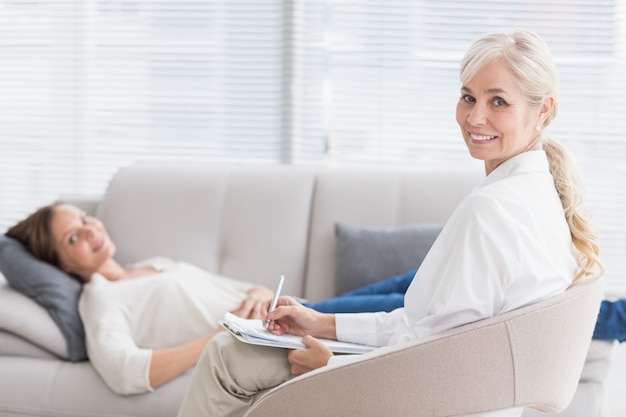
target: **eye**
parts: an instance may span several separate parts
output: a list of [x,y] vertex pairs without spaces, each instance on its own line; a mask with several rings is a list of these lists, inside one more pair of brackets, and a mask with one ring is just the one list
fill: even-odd
[[93,221],[93,217],[88,215],[83,215],[82,218],[82,222],[85,226]]
[[77,242],[78,238],[76,234],[71,234],[68,239],[68,243],[71,245],[75,244]]
[[508,103],[503,99],[499,97],[495,97],[494,99],[493,97],[492,103],[497,107],[503,107],[508,105]]
[[472,96],[468,94],[463,94],[461,97],[461,101],[465,102],[466,103],[475,103],[475,98]]

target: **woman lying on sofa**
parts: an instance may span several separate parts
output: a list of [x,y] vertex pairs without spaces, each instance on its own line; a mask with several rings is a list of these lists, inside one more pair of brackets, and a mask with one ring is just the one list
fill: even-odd
[[190,264],[160,257],[139,262],[129,267],[124,267],[113,259],[116,247],[102,222],[71,204],[57,202],[41,208],[8,230],[5,235],[20,242],[37,258],[60,269],[84,284],[78,302],[81,317],[85,331],[88,356],[95,369],[113,391],[123,394],[132,394],[150,391],[179,375],[195,365],[205,344],[222,329],[218,322],[227,311],[246,318],[261,318],[260,309],[263,302],[272,297],[273,291],[253,284],[216,275]]
[[221,328],[218,322],[227,311],[246,318],[260,317],[261,303],[272,296],[273,291],[263,287],[209,273],[193,265],[164,258],[153,258],[128,267],[122,266],[113,259],[116,249],[103,224],[96,218],[89,216],[73,205],[58,202],[41,208],[8,230],[6,235],[23,243],[34,256],[59,268],[84,283],[79,302],[79,312],[84,324],[88,356],[95,369],[115,392],[125,394],[147,392],[176,377],[195,365],[204,346]]

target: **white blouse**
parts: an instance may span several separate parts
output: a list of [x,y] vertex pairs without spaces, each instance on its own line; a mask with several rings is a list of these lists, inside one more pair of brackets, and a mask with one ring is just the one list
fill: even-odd
[[[421,338],[534,303],[563,292],[570,286],[577,270],[570,233],[544,151],[530,151],[511,158],[499,166],[459,204],[425,258],[405,295],[405,306],[388,313],[336,314],[336,328],[338,340],[381,346],[391,345]],[[358,359],[344,356],[331,358],[329,365]],[[508,410],[495,415],[521,415],[521,410]]]
[[188,263],[172,261],[166,258],[154,258],[134,266],[152,266],[159,272],[135,278],[111,282],[96,272],[89,283],[85,284],[79,302],[79,311],[85,327],[87,351],[90,361],[98,373],[116,393],[131,394],[151,391],[149,372],[152,350],[178,345],[209,334],[219,328],[219,321],[226,312],[238,306],[253,285],[249,283],[212,274]]

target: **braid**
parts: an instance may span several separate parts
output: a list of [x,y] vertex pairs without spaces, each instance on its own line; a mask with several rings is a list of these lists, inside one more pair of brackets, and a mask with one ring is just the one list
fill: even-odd
[[543,147],[548,157],[551,173],[565,212],[565,216],[570,229],[573,244],[577,252],[576,260],[580,270],[574,278],[574,282],[585,276],[599,277],[603,275],[604,268],[599,258],[599,251],[598,236],[594,228],[590,217],[583,206],[583,184],[574,160],[563,146],[552,138],[546,138]]

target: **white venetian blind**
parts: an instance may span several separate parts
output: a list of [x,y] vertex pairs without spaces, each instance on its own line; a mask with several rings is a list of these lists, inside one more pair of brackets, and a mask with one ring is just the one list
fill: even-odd
[[609,292],[626,294],[626,222],[622,213],[626,204],[626,116],[626,6],[618,0],[507,0],[183,0],[14,0],[0,3],[0,225],[5,228],[37,206],[67,194],[101,194],[112,174],[121,166],[141,161],[394,166],[446,169],[467,165],[481,169],[480,164],[469,159],[453,115],[459,91],[458,62],[471,42],[481,34],[507,27],[525,27],[539,32],[551,46],[560,73],[561,109],[549,131],[568,146],[578,161],[586,182],[589,203],[600,229]]
[[111,176],[119,167],[140,161],[277,163],[283,151],[283,97],[285,40],[283,35],[285,24],[282,1],[130,0],[15,0],[0,3],[0,219],[5,228],[37,206],[67,194],[101,194]]
[[314,160],[342,166],[348,164],[447,169],[471,163],[455,120],[455,107],[459,94],[458,63],[471,42],[484,33],[505,28],[523,27],[538,31],[548,42],[556,59],[560,78],[560,112],[549,132],[566,145],[576,157],[586,183],[588,202],[600,229],[602,257],[607,270],[607,289],[610,294],[626,295],[626,152],[626,6],[618,0],[503,1],[429,0],[416,1],[390,0],[373,1],[333,0],[322,2],[298,0],[295,7],[294,101],[293,130],[295,162]]

